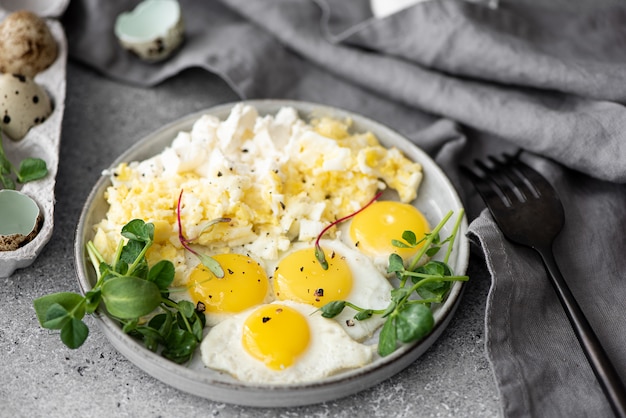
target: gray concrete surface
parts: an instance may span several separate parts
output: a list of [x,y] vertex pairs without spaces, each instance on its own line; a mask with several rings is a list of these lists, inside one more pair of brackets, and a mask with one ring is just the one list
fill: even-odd
[[181,392],[146,374],[118,353],[100,332],[93,320],[87,318],[91,333],[85,345],[77,350],[69,350],[60,342],[58,334],[39,328],[32,305],[33,298],[59,291],[78,291],[73,258],[74,233],[82,205],[103,168],[135,141],[159,127],[184,115],[220,103],[237,100],[234,94],[220,79],[199,70],[186,72],[154,88],[148,89],[133,88],[102,77],[70,61],[67,78],[67,98],[56,190],[55,229],[51,240],[34,264],[0,281],[0,416],[16,417],[348,417],[492,417],[500,415],[499,401],[488,361],[484,352],[484,308],[490,278],[473,275],[454,319],[438,341],[415,363],[391,379],[351,397],[309,407],[259,409],[216,403]]

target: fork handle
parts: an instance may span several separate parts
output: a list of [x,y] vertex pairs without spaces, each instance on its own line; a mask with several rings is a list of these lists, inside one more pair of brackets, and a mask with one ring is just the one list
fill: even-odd
[[626,417],[626,388],[585,316],[566,283],[562,275],[550,248],[535,248],[541,256],[549,276],[577,338],[593,370],[600,385],[617,417]]

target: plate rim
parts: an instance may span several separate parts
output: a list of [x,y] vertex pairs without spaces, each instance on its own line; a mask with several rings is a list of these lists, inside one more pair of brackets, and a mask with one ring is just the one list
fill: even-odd
[[[257,384],[234,381],[225,373],[209,370],[198,378],[199,373],[185,365],[178,365],[144,348],[142,344],[123,332],[117,322],[98,311],[93,316],[110,343],[135,366],[166,384],[182,391],[214,401],[253,407],[288,407],[308,405],[342,398],[369,388],[393,376],[415,361],[439,338],[453,317],[462,297],[466,282],[455,282],[442,308],[446,310],[437,318],[433,331],[424,339],[401,347],[389,356],[357,369],[332,376],[319,381],[296,384]],[[418,154],[425,174],[424,162],[428,163],[428,171],[434,170],[446,187],[446,191],[458,205],[458,209],[464,209],[458,193],[447,176],[432,158],[407,138],[388,126],[355,112],[332,106],[313,102],[276,99],[242,100],[216,105],[178,118],[145,135],[119,155],[108,167],[114,167],[119,163],[143,159],[155,154],[128,158],[134,155],[142,155],[141,150],[152,142],[164,142],[166,146],[172,142],[176,132],[186,130],[203,114],[227,115],[234,105],[242,103],[254,106],[261,115],[274,114],[280,107],[293,106],[301,117],[318,111],[329,112],[338,117],[349,117],[358,124],[377,128],[376,137],[385,145],[380,133],[393,137],[403,154],[410,148],[411,154]],[[88,223],[96,199],[100,198],[110,181],[105,169],[90,191],[81,212],[75,233],[74,262],[80,290],[83,294],[91,288],[88,259],[85,255],[85,238],[93,223]],[[465,234],[468,227],[467,214],[462,219],[456,242],[460,265],[455,265],[455,273],[466,274],[469,260],[469,241]],[[222,380],[209,379],[211,374],[225,378]],[[168,140],[162,138],[171,131],[175,134]]]

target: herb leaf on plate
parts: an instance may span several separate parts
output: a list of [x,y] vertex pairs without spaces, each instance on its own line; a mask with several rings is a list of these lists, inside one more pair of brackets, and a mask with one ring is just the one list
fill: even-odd
[[[368,309],[356,306],[346,301],[333,301],[320,308],[323,317],[332,318],[340,314],[346,306],[356,310],[354,320],[363,320],[377,314],[386,319],[379,333],[378,352],[382,357],[392,353],[403,343],[410,343],[425,338],[432,330],[435,323],[431,304],[443,302],[454,281],[468,281],[468,276],[455,275],[448,262],[463,215],[462,209],[450,236],[441,242],[439,233],[453,214],[451,210],[432,231],[420,239],[411,231],[404,231],[401,240],[392,240],[393,245],[400,248],[414,248],[421,244],[423,245],[406,267],[403,258],[394,253],[389,256],[387,272],[395,275],[400,285],[391,290],[391,300],[387,308],[379,310]],[[446,245],[447,250],[442,261],[431,259]]]
[[39,323],[43,328],[60,331],[60,338],[67,347],[74,349],[79,347],[86,341],[89,331],[83,319],[86,314],[91,314],[101,308],[120,323],[123,331],[143,341],[145,347],[154,352],[160,351],[163,356],[178,363],[189,362],[201,340],[206,319],[200,308],[187,301],[176,302],[169,298],[170,286],[173,282],[175,270],[171,261],[163,260],[150,267],[145,256],[153,242],[154,225],[135,218],[122,228],[121,234],[127,241],[120,241],[114,260],[110,264],[105,262],[91,241],[87,245],[87,252],[97,274],[97,283],[84,296],[76,293],[62,292],[42,296],[34,301],[34,306]]

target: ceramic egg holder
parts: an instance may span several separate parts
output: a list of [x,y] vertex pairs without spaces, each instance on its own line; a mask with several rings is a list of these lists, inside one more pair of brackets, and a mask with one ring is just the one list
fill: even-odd
[[[34,80],[47,92],[52,102],[53,110],[49,117],[42,123],[31,128],[23,138],[16,141],[3,134],[3,146],[6,154],[13,165],[17,167],[22,159],[29,157],[40,158],[46,162],[48,174],[42,179],[17,186],[18,190],[35,200],[43,217],[43,223],[38,233],[32,241],[13,251],[0,251],[0,277],[9,277],[16,269],[28,266],[33,263],[51,237],[53,229],[55,196],[54,192],[58,165],[62,121],[65,103],[66,81],[67,44],[63,28],[58,21],[47,18],[46,22],[58,46],[58,55],[52,65],[37,75]],[[8,14],[0,10],[0,22]]]

